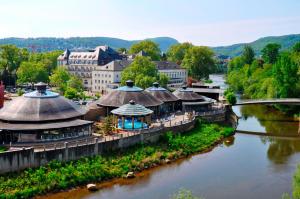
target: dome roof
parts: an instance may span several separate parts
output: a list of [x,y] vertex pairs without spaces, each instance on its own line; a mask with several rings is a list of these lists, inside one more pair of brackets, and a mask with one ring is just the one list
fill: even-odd
[[195,93],[190,89],[185,86],[181,87],[183,88],[180,88],[173,92],[174,95],[178,98],[183,101],[205,101],[205,98],[202,96],[196,93]]
[[50,91],[46,91],[46,84],[36,84],[37,90],[23,95],[14,99],[0,110],[0,120],[6,121],[25,122],[40,122],[47,121],[62,120],[74,118],[84,115],[86,111],[82,109],[72,101],[65,98],[56,93]]
[[112,113],[116,115],[131,116],[145,116],[153,113],[153,111],[149,109],[148,109],[143,106],[139,104],[136,104],[135,101],[131,100],[130,100],[129,104],[126,104],[118,108],[111,111]]
[[149,93],[138,87],[133,86],[133,82],[129,80],[129,81],[126,82],[127,85],[111,91],[111,92],[106,95],[101,97],[96,103],[101,106],[112,107],[119,107],[130,102],[130,100],[133,100],[138,104],[142,105],[146,107],[152,107],[160,105],[164,103],[160,100],[154,97]]
[[154,84],[153,82],[153,87],[150,87],[145,90],[148,92],[157,99],[158,99],[164,102],[174,102],[179,100],[175,95],[166,89],[161,87],[159,87],[159,83],[155,82]]

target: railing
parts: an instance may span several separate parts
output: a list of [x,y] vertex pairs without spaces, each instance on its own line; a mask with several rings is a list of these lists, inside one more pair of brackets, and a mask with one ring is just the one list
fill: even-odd
[[221,108],[221,109],[212,110],[210,111],[200,112],[196,112],[195,115],[198,116],[210,116],[220,114],[222,114],[226,112],[226,109],[225,108]]

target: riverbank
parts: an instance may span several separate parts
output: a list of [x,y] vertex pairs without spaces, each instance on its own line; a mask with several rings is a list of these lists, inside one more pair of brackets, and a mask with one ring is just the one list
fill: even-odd
[[115,178],[123,177],[129,172],[138,172],[148,168],[167,163],[194,153],[204,152],[212,147],[225,137],[229,136],[234,132],[233,128],[220,126],[215,124],[197,124],[194,129],[182,135],[175,135],[168,133],[157,143],[149,145],[138,145],[121,152],[122,151],[103,156],[97,156],[90,158],[85,158],[75,161],[65,163],[57,162],[52,162],[46,166],[35,169],[28,169],[22,172],[5,175],[0,178],[0,198],[29,198],[37,195],[41,195],[50,192],[56,192],[92,182],[99,182]]

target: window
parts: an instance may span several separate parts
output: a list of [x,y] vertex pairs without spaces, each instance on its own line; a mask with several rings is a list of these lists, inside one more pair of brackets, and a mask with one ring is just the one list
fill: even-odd
[[86,80],[84,80],[84,84],[88,84],[88,81]]

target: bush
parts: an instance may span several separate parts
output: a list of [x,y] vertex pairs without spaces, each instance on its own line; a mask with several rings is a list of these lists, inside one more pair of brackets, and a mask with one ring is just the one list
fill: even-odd
[[[105,156],[97,156],[64,163],[56,161],[52,161],[48,165],[33,169],[27,169],[18,173],[12,173],[0,177],[0,198],[31,198],[36,195],[40,194],[44,194],[50,191],[56,191],[92,182],[101,181],[124,176],[130,171],[139,171],[145,169],[146,166],[151,167],[160,163],[164,162],[163,159],[175,159],[183,156],[202,151],[212,146],[226,135],[233,132],[233,128],[222,127],[215,124],[203,124],[198,125],[192,130],[182,135],[175,135],[170,132],[165,134],[165,140],[148,146],[142,145],[133,146],[124,151],[112,152]],[[180,199],[180,196],[191,196],[186,192],[181,192],[177,198]]]
[[225,97],[229,104],[233,105],[236,104],[237,100],[235,94],[231,92],[227,93],[227,95]]
[[20,96],[21,96],[25,93],[24,90],[19,88],[18,90],[17,88],[17,95]]
[[78,99],[80,97],[76,89],[74,88],[69,87],[69,89],[68,87],[64,94],[65,97],[69,99]]

